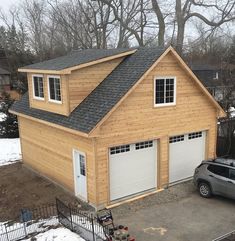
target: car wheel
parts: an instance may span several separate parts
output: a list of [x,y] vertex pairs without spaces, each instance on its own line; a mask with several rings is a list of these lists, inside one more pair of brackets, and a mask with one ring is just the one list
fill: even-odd
[[201,196],[207,198],[211,197],[212,194],[210,185],[208,183],[202,182],[199,184],[199,192]]

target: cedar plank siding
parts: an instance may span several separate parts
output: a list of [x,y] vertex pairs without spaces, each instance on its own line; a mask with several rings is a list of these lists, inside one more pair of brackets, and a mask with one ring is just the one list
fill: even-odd
[[70,110],[71,112],[95,89],[107,76],[109,74],[113,71],[113,69],[117,67],[123,59],[123,57],[97,64],[80,69],[73,71],[69,76],[68,74],[69,82],[69,92]]
[[38,100],[33,98],[33,94],[32,77],[35,74],[28,73],[27,77],[28,79],[29,98],[30,102],[30,107],[36,108],[64,115],[68,116],[70,114],[69,107],[69,101],[67,87],[68,83],[66,75],[62,75],[60,76],[61,86],[61,93],[62,103],[57,103],[51,102],[49,101],[47,77],[49,75],[44,74],[43,77],[44,96],[44,100]]
[[[206,158],[210,158],[215,157],[216,137],[216,119],[217,111],[214,107],[192,79],[183,69],[170,52],[163,59],[110,116],[100,127],[96,145],[97,145],[97,160],[98,165],[97,176],[98,202],[99,206],[106,206],[109,202],[109,174],[108,147],[117,145],[133,143],[147,140],[158,139],[158,188],[168,185],[168,160],[169,136],[193,132],[196,131],[207,130],[206,145]],[[176,76],[176,83],[177,87],[176,96],[176,105],[167,107],[154,107],[154,76]]]
[[24,163],[43,175],[60,184],[73,193],[74,193],[74,185],[73,162],[73,148],[86,153],[87,171],[87,182],[88,200],[91,204],[95,204],[96,200],[96,189],[95,176],[93,146],[92,138],[90,139],[69,133],[32,120],[27,119],[19,116],[20,128],[20,134],[23,157]]

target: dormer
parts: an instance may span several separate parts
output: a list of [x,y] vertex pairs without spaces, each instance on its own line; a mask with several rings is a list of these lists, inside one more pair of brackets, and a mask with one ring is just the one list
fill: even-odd
[[29,98],[30,107],[67,116],[105,79],[122,61],[125,58],[129,55],[133,54],[136,50],[132,49],[111,49],[109,50],[93,49],[74,51],[68,55],[34,64],[20,68],[18,71],[27,73]]

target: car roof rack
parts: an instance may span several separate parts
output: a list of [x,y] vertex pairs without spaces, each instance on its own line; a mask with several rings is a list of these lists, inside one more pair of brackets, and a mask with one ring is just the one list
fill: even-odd
[[225,165],[235,167],[235,159],[225,158],[221,157],[217,157],[219,158],[214,159],[214,163],[215,161],[216,163]]

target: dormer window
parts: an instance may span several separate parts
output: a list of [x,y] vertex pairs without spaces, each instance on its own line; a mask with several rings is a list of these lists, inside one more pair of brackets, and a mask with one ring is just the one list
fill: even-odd
[[35,99],[39,99],[44,100],[44,96],[43,81],[43,76],[41,75],[34,75],[32,76],[33,84],[33,96]]
[[176,78],[174,77],[159,77],[154,80],[154,105],[155,107],[164,106],[175,105],[176,101]]
[[58,76],[48,76],[48,87],[49,97],[49,101],[60,103],[61,103],[61,88],[60,77]]

